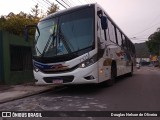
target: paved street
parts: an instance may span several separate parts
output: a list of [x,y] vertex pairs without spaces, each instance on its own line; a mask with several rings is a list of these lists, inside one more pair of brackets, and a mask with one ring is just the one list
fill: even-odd
[[[114,86],[110,87],[102,88],[92,85],[79,86],[69,87],[62,87],[55,90],[25,98],[6,103],[0,104],[0,109],[1,111],[5,110],[10,111],[160,111],[160,86],[160,70],[154,68],[148,67],[144,67],[136,71],[132,77],[122,77],[118,78],[118,79]],[[85,119],[95,119],[89,117]],[[8,119],[4,119],[2,120],[6,120]]]

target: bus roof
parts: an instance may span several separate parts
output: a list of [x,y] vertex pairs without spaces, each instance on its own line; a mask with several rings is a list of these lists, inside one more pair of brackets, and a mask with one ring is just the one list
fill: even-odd
[[69,13],[73,11],[78,11],[76,10],[87,8],[93,6],[95,6],[95,4],[87,4],[85,5],[81,5],[73,7],[63,10],[58,11],[49,15],[46,17],[41,19],[40,21],[44,21],[52,18],[60,15]]
[[114,23],[114,24],[125,36],[129,41],[133,44],[133,43],[121,29],[108,14],[109,13],[105,13],[107,12],[103,9],[104,8],[99,5],[100,4],[95,3],[91,3],[93,4],[89,4],[81,5],[73,7],[63,10],[58,11],[49,15],[46,17],[41,19],[40,22],[43,21],[50,19],[54,17],[55,17],[65,14],[75,11],[82,9],[84,9],[89,7],[93,7],[96,6],[101,8],[99,9],[102,9],[110,20]]

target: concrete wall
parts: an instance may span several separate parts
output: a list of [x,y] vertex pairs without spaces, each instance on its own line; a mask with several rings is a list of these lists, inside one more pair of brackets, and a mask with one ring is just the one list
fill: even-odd
[[15,36],[17,35],[9,34],[9,33],[4,31],[0,31],[0,53],[1,51],[0,56],[1,54],[0,61],[1,61],[0,64],[1,64],[0,69],[2,70],[0,74],[1,74],[0,78],[3,79],[0,81],[2,81],[6,84],[18,84],[31,81],[33,80],[33,75],[32,70],[26,71],[11,71],[10,66],[11,66],[10,63],[11,58],[10,57],[10,45],[23,46],[31,46],[31,43],[27,42],[22,38],[24,37]]
[[3,69],[3,44],[2,35],[2,31],[0,31],[0,84],[4,83],[3,79],[4,80],[3,76],[4,78],[3,74],[4,76]]

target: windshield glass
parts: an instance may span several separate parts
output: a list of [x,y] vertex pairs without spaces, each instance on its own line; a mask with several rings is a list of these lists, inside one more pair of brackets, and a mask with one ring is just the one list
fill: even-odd
[[[56,56],[69,54],[71,53],[80,51],[84,50],[84,52],[90,52],[83,49],[86,49],[94,46],[94,14],[93,9],[89,8],[86,8],[86,9],[75,11],[74,12],[63,15],[56,18],[51,19],[43,21],[38,24],[39,32],[40,30],[40,36],[37,31],[36,34],[37,41],[35,44],[35,49],[34,56],[39,56],[43,55],[43,57],[52,57]],[[81,52],[81,54],[85,54],[82,52]]]
[[[57,28],[57,19],[52,19],[50,20],[46,21],[48,22],[40,22],[38,25],[38,29],[39,27],[40,35],[36,30],[35,41],[35,47],[33,53],[34,56],[38,56],[42,55],[42,54],[44,51],[45,47],[46,47],[50,48],[48,47],[49,45],[50,46],[53,41],[53,37],[51,37],[55,32],[56,34]],[[49,42],[48,45],[47,47],[46,45],[48,41]]]

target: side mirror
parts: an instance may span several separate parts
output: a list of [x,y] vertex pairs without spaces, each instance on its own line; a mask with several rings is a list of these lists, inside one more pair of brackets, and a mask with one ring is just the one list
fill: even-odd
[[38,27],[36,26],[38,25],[27,25],[26,27],[25,25],[24,36],[25,41],[28,41],[28,35],[29,37],[28,32],[28,30],[32,28],[36,28],[36,29],[38,32],[40,36],[40,32]]
[[103,30],[106,30],[108,27],[107,21],[107,17],[103,16],[101,16],[101,25]]

